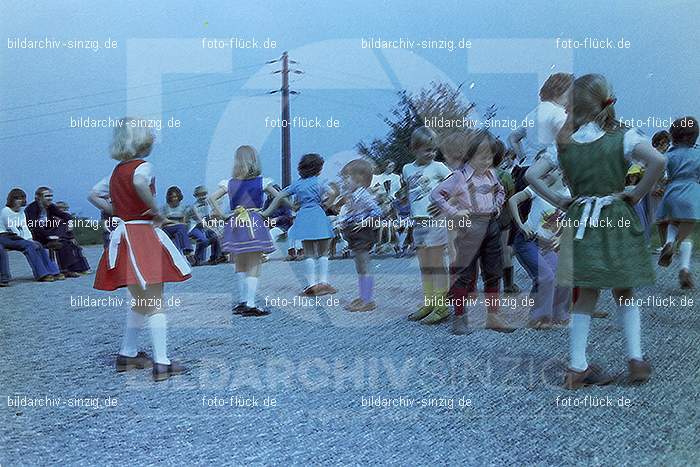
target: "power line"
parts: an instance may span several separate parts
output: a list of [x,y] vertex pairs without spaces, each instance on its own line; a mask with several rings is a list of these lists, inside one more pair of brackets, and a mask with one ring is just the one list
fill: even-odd
[[66,113],[75,111],[91,109],[101,107],[139,100],[146,99],[195,90],[228,83],[246,80],[251,78],[246,76],[246,77],[205,84],[205,85],[186,88],[168,92],[163,92],[156,94],[146,96],[142,96],[129,99],[124,99],[117,101],[108,102],[81,107],[69,109],[42,114],[29,116],[6,120],[1,120],[0,123],[10,123],[19,121],[23,121]]
[[[39,106],[63,102],[112,93],[162,84],[198,79],[208,75],[200,74],[199,75],[172,79],[173,80],[165,80],[137,85],[119,88],[86,94],[47,101],[43,101],[34,103],[11,107],[2,108],[0,111],[7,111]],[[231,71],[241,70],[265,65],[267,63],[258,63],[247,66],[234,68]]]
[[[148,114],[141,115],[142,118],[154,115],[156,115],[175,112],[183,110],[188,110],[213,105],[230,102],[231,98],[228,99],[204,103],[195,105],[172,109],[163,110],[162,112],[155,112]],[[16,138],[33,136],[62,131],[67,130],[83,129],[84,128],[62,127],[53,129],[7,136],[0,137],[0,140],[7,140]],[[246,97],[260,97],[269,95],[267,92],[265,93],[258,93]]]

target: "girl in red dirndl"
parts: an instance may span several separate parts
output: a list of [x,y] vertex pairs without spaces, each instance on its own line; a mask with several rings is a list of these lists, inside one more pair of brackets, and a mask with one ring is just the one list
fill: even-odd
[[[155,181],[152,165],[142,159],[149,155],[154,141],[153,133],[142,119],[124,118],[115,129],[111,150],[112,158],[120,161],[109,178],[105,178],[94,188],[90,198],[97,207],[118,219],[118,224],[111,234],[109,245],[104,251],[97,270],[94,289],[112,291],[126,286],[132,296],[131,307],[128,313],[124,338],[116,363],[118,373],[131,369],[152,367],[153,380],[162,381],[185,370],[178,362],[171,362],[167,356],[167,322],[163,307],[163,284],[167,282],[180,282],[190,278],[190,266],[166,234],[158,227],[163,219],[160,215],[155,200]],[[137,352],[138,334],[146,321],[150,330],[153,348],[153,360],[145,352]]]

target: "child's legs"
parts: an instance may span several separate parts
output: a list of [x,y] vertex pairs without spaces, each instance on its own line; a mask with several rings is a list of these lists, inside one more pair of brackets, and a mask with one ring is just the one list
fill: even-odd
[[535,304],[531,310],[531,318],[536,319],[547,318],[554,319],[554,305],[555,283],[557,260],[557,254],[551,251],[539,250],[538,259],[538,291],[534,298]]
[[131,310],[137,315],[128,315],[127,320],[127,329],[123,349],[129,351],[135,347],[138,334],[138,328],[134,324],[142,323],[147,319],[150,330],[153,348],[153,359],[155,363],[164,364],[171,364],[167,356],[167,322],[163,307],[163,284],[150,284],[144,289],[139,286],[129,286],[128,288],[134,300],[134,305]]
[[365,250],[359,251],[353,251],[354,256],[354,260],[356,271],[359,276],[365,276],[369,274],[369,267],[370,257],[369,252]]
[[678,222],[678,231],[677,242],[680,243],[684,241],[693,231],[696,223],[688,222]]
[[534,241],[526,239],[522,232],[517,232],[514,239],[513,248],[514,248],[516,257],[531,279],[532,283],[531,293],[533,296],[537,293],[538,287],[538,266],[539,262],[538,257],[539,253],[537,243]]
[[591,319],[591,314],[594,310],[600,293],[599,289],[583,288],[579,288],[579,294],[573,310],[570,325],[570,366],[573,370],[580,371],[585,371],[588,367],[586,352]]
[[302,244],[304,251],[305,256],[308,258],[319,258],[323,256],[327,256],[330,247],[331,239],[322,239],[320,240],[303,240]]
[[261,261],[261,254],[258,252],[253,252],[249,253],[242,253],[235,256],[235,263],[236,271],[239,272],[245,273],[247,277],[259,277]]
[[502,271],[503,267],[500,231],[498,222],[495,220],[490,220],[486,233],[479,250],[481,272],[484,282],[484,288],[486,293],[497,293],[499,289],[499,282],[502,275]]
[[501,230],[500,239],[503,259],[502,260],[503,264],[503,268],[508,268],[512,267],[512,259],[513,251],[512,247],[508,243],[510,233],[510,229]]
[[627,354],[629,359],[639,360],[643,360],[643,356],[641,346],[641,317],[639,307],[631,301],[634,294],[632,289],[612,289],[613,296],[622,314],[623,328],[625,338]]
[[444,256],[445,248],[444,244],[439,246],[425,247],[419,248],[418,252],[419,262],[423,283],[428,286],[429,293],[435,293],[439,291],[445,291],[447,288],[447,273]]
[[668,226],[668,222],[661,222],[659,223],[658,224],[658,229],[660,241],[660,244],[663,246],[666,242]]

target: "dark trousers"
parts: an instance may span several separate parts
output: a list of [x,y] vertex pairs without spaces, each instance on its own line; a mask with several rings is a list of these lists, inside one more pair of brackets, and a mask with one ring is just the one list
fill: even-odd
[[9,266],[9,262],[8,255],[4,248],[0,244],[0,282],[8,282],[11,280],[11,276]]
[[221,249],[218,235],[210,229],[204,228],[201,224],[196,226],[190,231],[189,236],[196,241],[195,257],[198,265],[205,262],[205,256],[207,247],[211,246],[210,260],[215,260],[221,256]]
[[[489,218],[479,218],[475,216],[472,220],[472,225],[459,231],[455,239],[456,258],[450,269],[451,283],[450,296],[454,298],[464,298],[476,292],[476,286],[477,264],[480,268],[484,284],[484,292],[488,295],[499,295],[499,285],[503,267],[502,260],[502,251],[500,239],[500,228],[498,220],[494,215]],[[489,308],[490,313],[498,310]],[[461,310],[455,310],[458,315]]]
[[82,248],[73,240],[60,239],[61,249],[55,250],[55,258],[62,272],[76,272],[76,273],[89,271],[90,267],[82,252]]

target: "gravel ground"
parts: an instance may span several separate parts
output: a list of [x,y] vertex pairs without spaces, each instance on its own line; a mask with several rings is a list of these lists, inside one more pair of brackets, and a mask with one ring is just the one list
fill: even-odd
[[[680,294],[674,267],[659,272],[656,288],[638,290],[638,296],[676,301],[643,307],[644,349],[656,368],[651,383],[636,388],[617,385],[573,392],[559,388],[568,345],[565,330],[539,331],[521,329],[510,335],[483,330],[483,306],[472,311],[475,332],[468,336],[451,336],[448,323],[430,327],[405,320],[421,299],[416,258],[374,260],[379,310],[363,314],[349,314],[341,306],[356,295],[353,261],[332,261],[330,267],[339,302],[294,306],[294,296],[302,287],[303,265],[273,260],[265,264],[257,298],[274,312],[266,318],[244,318],[231,315],[234,274],[230,265],[197,268],[192,279],[165,289],[172,309],[169,315],[169,354],[189,367],[190,373],[156,384],[146,369],[117,375],[112,362],[121,340],[126,306],[113,301],[128,298],[123,292],[108,294],[91,289],[93,276],[47,284],[34,283],[22,255],[10,253],[15,281],[10,289],[0,289],[2,308],[0,384],[0,465],[73,464],[277,464],[624,465],[697,465],[700,441],[698,356],[700,296]],[[593,320],[588,359],[616,373],[625,371],[624,344],[609,293],[604,293],[600,307],[612,312],[610,318]],[[519,303],[507,312],[512,320],[522,325],[524,318],[523,295],[509,297]],[[114,300],[94,308],[78,302],[85,298]],[[85,248],[90,263],[96,266],[100,248]],[[388,407],[366,406],[378,398],[399,405]],[[516,280],[524,288],[530,283],[519,269]],[[142,334],[143,348],[150,353],[148,331]],[[45,406],[17,406],[30,398]],[[590,407],[591,397],[606,406]]]

